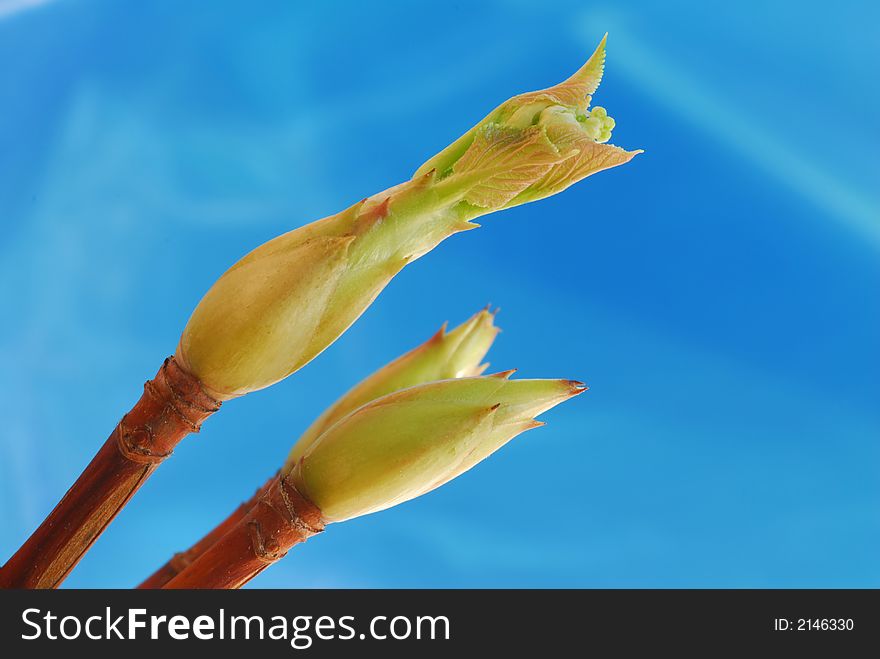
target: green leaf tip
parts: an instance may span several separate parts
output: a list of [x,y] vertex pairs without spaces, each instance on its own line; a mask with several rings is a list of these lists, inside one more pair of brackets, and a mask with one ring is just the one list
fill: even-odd
[[592,174],[626,163],[642,151],[628,151],[608,143],[616,123],[603,106],[589,107],[602,79],[606,57],[606,34],[586,63],[566,80],[551,87],[518,95],[501,104],[471,130],[417,170],[415,177],[434,171],[439,197],[458,201],[463,215],[469,220],[485,213],[537,200],[557,193]]
[[606,31],[594,52],[583,66],[574,74],[568,79],[584,85],[588,94],[593,94],[597,90],[603,75],[606,56],[606,46],[608,34]]

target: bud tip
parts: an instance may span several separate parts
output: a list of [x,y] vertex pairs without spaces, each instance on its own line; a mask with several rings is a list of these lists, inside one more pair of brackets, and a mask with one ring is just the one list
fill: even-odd
[[578,395],[589,389],[587,385],[582,382],[574,380],[569,380],[567,383],[569,387],[571,395]]

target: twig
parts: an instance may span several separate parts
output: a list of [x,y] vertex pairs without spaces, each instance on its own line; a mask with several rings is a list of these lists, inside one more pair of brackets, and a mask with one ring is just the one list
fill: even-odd
[[163,587],[167,589],[199,588],[204,589],[230,589],[239,588],[272,564],[284,557],[291,548],[323,530],[325,521],[316,506],[300,494],[288,479],[279,475],[272,479],[267,490],[236,525]]
[[41,525],[0,570],[0,586],[8,588],[55,588],[62,582],[108,525],[158,466],[188,434],[198,432],[203,421],[219,409],[221,403],[205,392],[196,378],[183,370],[172,356],[165,361],[154,379],[145,383],[143,395],[129,413],[124,416],[105,443],[64,497]]

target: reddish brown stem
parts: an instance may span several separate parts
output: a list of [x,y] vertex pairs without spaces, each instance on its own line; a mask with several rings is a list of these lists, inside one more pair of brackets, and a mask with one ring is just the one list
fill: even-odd
[[41,525],[0,570],[0,586],[8,588],[55,588],[62,582],[108,525],[151,474],[185,436],[198,431],[202,422],[220,408],[220,403],[204,391],[196,377],[184,371],[171,356],[165,361],[154,379],[145,383],[143,395],[129,413],[124,416],[105,443],[64,497]]
[[189,588],[226,589],[239,588],[273,563],[285,556],[289,549],[323,530],[324,522],[320,510],[298,492],[292,484],[282,476],[276,476],[260,499],[234,527],[163,587],[171,589]]
[[165,564],[139,585],[138,589],[154,589],[161,588],[206,551],[236,525],[250,510],[270,488],[275,480],[275,476],[268,480],[250,499],[244,502],[230,515],[186,551],[177,553]]

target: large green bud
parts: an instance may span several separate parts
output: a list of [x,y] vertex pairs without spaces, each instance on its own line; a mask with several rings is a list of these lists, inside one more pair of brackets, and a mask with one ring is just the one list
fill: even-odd
[[613,123],[601,108],[590,109],[591,96],[601,77],[605,53],[604,39],[589,61],[567,81],[545,90],[521,94],[502,104],[471,130],[420,168],[412,179],[369,198],[340,213],[284,234],[255,249],[222,275],[198,305],[183,332],[176,357],[217,398],[230,398],[269,386],[296,371],[331,344],[362,314],[391,279],[407,264],[423,255],[452,234],[476,227],[473,218],[550,195],[595,172],[627,162],[636,154],[605,143]]

